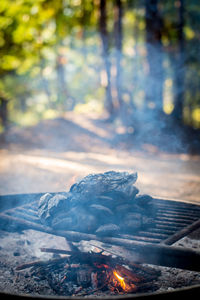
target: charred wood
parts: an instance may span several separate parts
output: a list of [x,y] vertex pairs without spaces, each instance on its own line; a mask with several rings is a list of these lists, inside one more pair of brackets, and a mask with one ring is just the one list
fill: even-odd
[[55,195],[47,193],[41,197],[38,206],[38,215],[42,223],[57,230],[68,230],[94,234],[101,236],[112,236],[118,233],[130,233],[143,228],[152,224],[156,213],[156,209],[152,203],[152,197],[145,195],[137,195],[139,191],[133,184],[137,181],[137,173],[119,172],[110,171],[104,173],[94,174],[90,174],[78,182],[71,186],[69,192]]

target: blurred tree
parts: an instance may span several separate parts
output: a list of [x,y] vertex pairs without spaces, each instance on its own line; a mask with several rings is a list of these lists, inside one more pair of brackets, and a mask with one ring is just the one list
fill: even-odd
[[162,32],[163,26],[163,21],[158,8],[158,0],[145,0],[145,11],[146,33],[146,46],[148,67],[147,72],[147,79],[145,92],[146,102],[145,100],[146,110],[153,110],[157,115],[161,114],[163,105],[163,83],[164,79],[163,60]]
[[[26,104],[26,100],[27,94],[31,95],[31,84],[27,84],[22,88],[15,89],[11,88],[11,85],[15,86],[17,81],[17,77],[30,76],[33,68],[38,70],[35,75],[39,74],[42,55],[42,49],[47,46],[51,46],[53,42],[52,35],[48,33],[53,32],[49,26],[53,14],[52,10],[48,9],[44,11],[42,7],[44,0],[29,1],[23,0],[9,1],[11,0],[2,0],[0,8],[0,54],[2,58],[0,61],[0,86],[4,93],[7,93],[11,96],[13,104],[9,106],[10,108],[19,107],[24,111]],[[18,94],[18,90],[24,94]],[[8,113],[4,115],[8,119]]]
[[123,39],[122,20],[123,14],[122,1],[120,0],[115,0],[114,7],[114,34],[115,42],[116,62],[116,83],[115,81],[116,86],[118,105],[118,110],[122,111],[124,105],[122,97],[122,69],[121,65],[122,57],[122,45]]
[[99,28],[102,44],[102,54],[104,62],[105,67],[106,83],[106,94],[105,107],[111,117],[113,117],[115,112],[115,109],[112,97],[111,86],[111,68],[109,56],[109,36],[107,28],[107,19],[106,4],[106,0],[100,0],[100,8],[99,6],[100,11]]
[[65,15],[64,14],[64,8],[65,8],[63,0],[57,0],[56,3],[52,0],[52,6],[55,10],[54,18],[55,22],[55,36],[56,40],[55,47],[56,60],[56,64],[55,68],[57,76],[57,100],[58,106],[61,110],[61,111],[65,109],[67,106],[66,101],[67,103],[68,92],[66,78],[66,74],[65,67],[67,60],[66,62],[66,57],[64,51],[62,51],[63,41],[67,34],[66,23],[67,23],[67,19]]
[[184,104],[185,82],[185,40],[184,33],[185,19],[184,21],[185,7],[184,0],[180,0],[175,2],[175,6],[176,6],[178,11],[177,32],[177,55],[176,60],[174,65],[175,67],[174,74],[175,72],[174,89],[174,108],[172,114],[174,120],[180,123],[184,122],[183,121],[183,110]]
[[0,124],[5,128],[7,128],[8,124],[8,101],[10,100],[6,94],[0,91]]

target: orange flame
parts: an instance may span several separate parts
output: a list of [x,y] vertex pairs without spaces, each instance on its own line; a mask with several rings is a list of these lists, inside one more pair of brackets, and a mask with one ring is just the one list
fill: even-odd
[[120,284],[124,291],[125,289],[126,291],[126,285],[124,281],[124,278],[119,275],[116,271],[113,271],[114,276],[117,278]]
[[116,269],[115,271],[114,269],[113,274],[119,283],[122,288],[125,292],[132,292],[137,290],[137,288],[135,284],[131,282],[125,283],[125,279],[116,272]]

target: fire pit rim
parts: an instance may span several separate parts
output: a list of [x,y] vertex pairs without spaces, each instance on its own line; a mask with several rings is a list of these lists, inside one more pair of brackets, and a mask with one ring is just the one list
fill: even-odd
[[[173,290],[163,291],[158,291],[146,293],[145,292],[141,293],[129,294],[104,296],[103,299],[114,299],[118,300],[123,299],[137,299],[139,300],[146,299],[147,296],[149,300],[152,299],[161,299],[163,300],[168,299],[169,296],[190,296],[199,295],[200,293],[200,284],[193,285],[193,286],[178,288]],[[21,299],[26,300],[34,299],[37,300],[45,299],[46,300],[52,300],[56,299],[71,300],[73,299],[78,300],[82,300],[88,297],[83,296],[69,296],[49,295],[21,294],[15,294],[3,292],[0,292],[0,296],[6,297],[10,297],[15,300]],[[98,299],[102,299],[102,296],[97,296],[93,297],[90,295],[89,299],[93,300]]]

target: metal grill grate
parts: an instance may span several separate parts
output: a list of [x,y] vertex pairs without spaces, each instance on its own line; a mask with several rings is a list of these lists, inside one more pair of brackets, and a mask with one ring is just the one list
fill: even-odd
[[[84,240],[89,241],[94,240],[99,244],[100,241],[107,249],[118,246],[116,256],[127,257],[127,253],[123,252],[128,250],[131,256],[131,260],[141,263],[145,263],[190,270],[195,271],[200,271],[200,252],[188,248],[171,246],[175,242],[200,227],[200,206],[177,201],[172,201],[161,199],[154,199],[154,203],[156,210],[156,215],[154,221],[143,229],[134,233],[134,235],[118,235],[114,237],[100,237],[93,234],[89,234],[64,230],[55,231],[50,227],[42,225],[37,215],[37,209],[38,201],[42,194],[23,194],[25,195],[0,196],[0,228],[9,231],[21,231],[27,229],[31,229],[44,232],[58,236],[64,237],[70,244]],[[10,206],[5,210],[5,203]],[[22,203],[18,207],[17,203]],[[14,203],[16,207],[12,208]]]
[[[156,208],[156,216],[154,222],[150,224],[144,229],[136,232],[132,235],[121,235],[117,237],[148,243],[152,243],[157,244],[162,243],[170,245],[192,231],[200,226],[200,206],[183,202],[159,199],[154,199],[154,204]],[[25,203],[22,205],[7,209],[0,213],[1,227],[3,226],[5,230],[16,230],[33,229],[62,236],[69,237],[69,232],[61,231],[54,231],[50,228],[41,224],[40,220],[37,215],[37,204],[41,194],[22,194],[20,199],[20,195],[10,195],[10,202],[15,201],[19,203],[28,201],[30,203]],[[93,235],[81,234],[79,239],[92,239]],[[1,196],[0,201],[3,202],[3,198],[7,196]],[[77,234],[77,240],[79,235]]]

